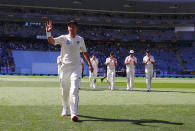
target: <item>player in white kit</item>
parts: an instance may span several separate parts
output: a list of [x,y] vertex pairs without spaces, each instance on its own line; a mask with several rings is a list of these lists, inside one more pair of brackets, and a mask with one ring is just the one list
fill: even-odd
[[90,87],[96,88],[96,79],[98,71],[98,59],[97,59],[95,54],[93,54],[91,59],[90,59],[93,69],[94,69],[93,72],[89,71],[89,75]]
[[109,84],[109,88],[110,90],[114,90],[115,76],[115,69],[117,65],[117,59],[114,58],[114,54],[112,51],[110,54],[110,57],[106,59],[107,71],[107,80]]
[[146,77],[147,91],[150,92],[151,90],[151,84],[153,73],[153,68],[155,61],[153,56],[149,54],[151,53],[150,52],[148,49],[146,52],[146,57],[145,55],[143,59],[143,63],[145,66],[145,73]]
[[78,35],[77,36],[78,25],[76,21],[72,20],[73,21],[68,22],[68,30],[69,34],[65,35],[62,35],[56,38],[53,38],[51,34],[52,26],[52,22],[50,21],[46,23],[46,34],[48,38],[48,42],[51,44],[56,45],[58,44],[61,45],[61,73],[59,73],[60,83],[60,84],[62,91],[62,106],[63,104],[62,116],[67,116],[68,110],[68,105],[70,105],[70,109],[71,117],[72,121],[78,121],[78,111],[79,91],[81,76],[82,69],[81,65],[80,52],[83,52],[83,56],[84,56],[89,66],[89,68],[93,73],[93,68],[90,61],[83,38]]
[[137,63],[137,60],[135,56],[134,55],[134,51],[132,50],[130,50],[130,55],[126,57],[125,62],[126,68],[127,82],[127,90],[133,90],[134,75],[135,73],[135,67]]

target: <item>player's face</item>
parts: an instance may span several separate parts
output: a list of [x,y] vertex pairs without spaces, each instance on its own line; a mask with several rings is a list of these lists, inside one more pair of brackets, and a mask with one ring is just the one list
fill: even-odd
[[132,53],[130,53],[130,56],[133,57],[135,55]]
[[78,28],[75,24],[71,24],[68,26],[68,30],[70,34],[76,35]]
[[148,52],[145,54],[148,56],[150,56],[150,53]]
[[114,55],[110,55],[111,58],[114,58]]
[[92,56],[93,59],[97,58],[95,57],[97,56]]

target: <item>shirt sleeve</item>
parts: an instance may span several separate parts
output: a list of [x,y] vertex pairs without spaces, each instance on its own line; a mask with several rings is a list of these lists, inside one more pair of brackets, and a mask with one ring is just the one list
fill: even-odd
[[106,59],[106,65],[109,61],[109,58]]
[[137,58],[135,56],[135,61],[137,64]]
[[57,64],[61,63],[61,56],[58,56],[57,59]]
[[151,60],[153,62],[155,62],[154,57],[152,55]]
[[83,37],[81,40],[81,44],[80,51],[83,52],[87,52],[87,51]]
[[125,64],[128,60],[128,57],[126,57],[125,62]]
[[63,41],[63,35],[60,36],[55,38],[54,37],[55,45],[58,45],[59,44],[60,46]]
[[117,63],[117,59],[115,59],[116,64]]
[[145,61],[145,57],[143,57],[143,63],[147,62]]

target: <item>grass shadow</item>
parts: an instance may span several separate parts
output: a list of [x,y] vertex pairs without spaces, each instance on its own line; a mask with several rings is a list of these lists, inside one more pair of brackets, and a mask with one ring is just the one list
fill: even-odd
[[[182,93],[195,93],[195,92],[191,92],[181,91],[173,91],[175,90],[172,91],[168,90],[170,91],[166,90],[152,90],[149,92],[169,92]],[[145,90],[133,90],[133,91],[146,92],[148,91]]]
[[95,117],[83,115],[79,115],[79,117],[84,118],[88,118],[85,120],[79,120],[79,122],[90,121],[94,121],[94,122],[98,121],[107,122],[131,122],[133,124],[143,126],[149,126],[151,125],[146,125],[144,124],[150,123],[154,123],[165,124],[178,125],[182,125],[185,123],[173,122],[161,120],[147,119],[134,120],[126,119],[115,119],[105,118]]
[[105,88],[94,88],[96,89],[92,88],[81,88],[78,90],[87,91],[104,91],[108,89]]

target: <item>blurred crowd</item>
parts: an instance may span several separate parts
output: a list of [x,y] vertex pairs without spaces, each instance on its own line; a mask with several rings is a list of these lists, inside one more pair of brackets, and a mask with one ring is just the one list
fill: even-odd
[[7,49],[4,49],[0,48],[0,73],[9,73],[14,72],[15,68],[14,70],[14,63],[11,50]]
[[[183,70],[180,63],[179,62],[178,57],[176,51],[180,52],[181,55],[185,52],[183,51],[188,52],[190,53],[187,53],[181,57],[185,64],[185,67],[188,68],[186,65],[191,65],[188,69],[193,69],[194,62],[190,60],[195,58],[194,54],[192,53],[195,48],[180,48],[178,49],[174,47],[168,46],[160,46],[156,45],[151,47],[149,46],[133,44],[121,43],[106,42],[102,41],[97,42],[93,41],[86,41],[86,43],[87,49],[91,57],[94,52],[96,54],[98,59],[99,59],[99,71],[101,72],[104,64],[107,57],[109,57],[111,51],[115,52],[115,56],[118,61],[117,71],[121,71],[126,69],[125,68],[124,61],[126,56],[129,55],[129,50],[131,49],[135,50],[135,56],[137,57],[138,61],[136,68],[136,73],[141,73],[144,71],[144,67],[142,63],[143,58],[145,54],[145,50],[149,47],[151,49],[151,53],[155,58],[156,61],[155,66],[155,70],[159,72],[160,73],[175,74],[182,71]],[[50,51],[60,51],[60,46],[55,46],[48,44],[47,40],[27,39],[12,39],[8,40],[6,39],[0,41],[1,59],[1,67],[6,67],[8,64],[10,69],[14,64],[11,52],[11,50],[29,50]],[[185,49],[184,51],[182,50]]]
[[118,24],[133,25],[143,25],[147,26],[152,25],[166,25],[168,26],[176,24],[178,25],[187,24],[194,24],[195,19],[194,15],[187,14],[183,15],[166,15],[160,14],[160,15],[140,14],[133,14],[123,13],[125,14],[118,13],[110,14],[112,13],[90,12],[92,13],[86,12],[77,11],[71,10],[73,11],[67,10],[61,11],[57,10],[41,9],[39,8],[35,9],[19,8],[15,8],[9,7],[11,8],[6,8],[0,7],[0,18],[12,18],[25,20],[32,21],[41,21],[51,19],[49,20],[62,21],[66,21],[75,18],[80,21],[84,23],[91,23],[89,22],[96,23],[102,23],[120,25]]
[[[119,71],[125,69],[124,62],[125,58],[128,54],[129,50],[132,49],[136,51],[135,55],[138,59],[138,63],[136,67],[136,73],[140,73],[144,70],[144,66],[142,64],[142,59],[145,53],[145,48],[151,48],[152,54],[156,58],[155,68],[157,71],[165,73],[172,73],[172,74],[180,72],[183,70],[194,70],[195,63],[191,60],[195,60],[194,51],[194,47],[190,48],[188,47],[175,50],[175,47],[163,46],[158,46],[161,44],[156,44],[153,47],[147,46],[147,43],[140,43],[141,40],[147,40],[145,41],[155,42],[180,39],[186,40],[184,39],[192,40],[195,38],[193,34],[195,32],[181,32],[177,34],[175,32],[166,30],[147,30],[129,29],[113,27],[95,26],[80,26],[78,34],[83,37],[86,41],[87,47],[90,54],[96,53],[100,61],[99,66],[101,70],[105,62],[106,56],[107,58],[112,50],[118,60],[118,64],[117,69]],[[60,46],[49,45],[45,37],[45,28],[43,23],[35,22],[12,23],[10,22],[0,22],[0,33],[1,41],[0,39],[1,60],[0,62],[1,72],[10,72],[7,70],[14,71],[14,62],[12,57],[11,50],[30,50],[53,51],[60,51]],[[52,33],[54,37],[67,33],[67,30],[65,24],[54,24]],[[185,64],[183,66],[179,59]],[[182,55],[179,58],[178,55]],[[138,44],[135,43],[138,42]]]
[[[149,30],[127,28],[111,27],[102,26],[98,26],[80,25],[78,34],[85,38],[85,39],[92,40],[112,40],[126,42],[133,41],[137,41],[144,40],[154,42],[161,42],[175,40],[195,40],[195,36],[194,38],[195,33],[191,32],[181,31],[177,33],[173,30],[168,29],[166,30]],[[12,36],[26,38],[36,38],[41,36],[45,36],[45,27],[43,22],[22,22],[18,23],[4,22],[0,22],[0,35],[3,36]],[[62,34],[66,34],[67,32],[66,25],[65,23],[63,24],[53,24],[53,30],[52,32],[53,36],[58,36]]]

